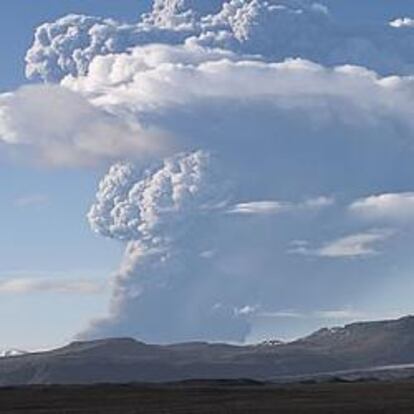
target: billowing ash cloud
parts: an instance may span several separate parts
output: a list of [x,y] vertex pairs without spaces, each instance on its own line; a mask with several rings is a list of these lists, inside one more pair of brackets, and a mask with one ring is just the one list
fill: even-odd
[[[368,314],[381,299],[381,315],[393,298],[405,296],[404,290],[390,294],[389,284],[398,262],[398,275],[411,274],[411,225],[414,118],[414,82],[412,60],[414,37],[409,17],[367,29],[337,21],[325,6],[308,0],[159,0],[134,24],[124,24],[108,19],[71,15],[39,27],[26,59],[28,77],[46,81],[47,85],[33,85],[0,96],[0,140],[4,148],[23,151],[54,166],[116,162],[100,184],[96,200],[88,216],[93,231],[126,244],[126,252],[116,276],[109,315],[91,324],[84,337],[133,335],[147,341],[160,342],[205,339],[240,341],[272,332],[277,337],[280,326],[259,315],[286,314],[290,308],[302,314],[349,308]],[[405,220],[395,219],[403,213]]]
[[218,13],[221,9],[224,2],[223,0],[212,0],[208,1],[204,0],[154,0],[153,9],[151,13],[144,17],[144,21],[149,21],[157,25],[172,27],[178,26],[183,23],[209,15]]
[[[227,188],[222,177],[218,177],[211,154],[201,151],[185,153],[166,159],[160,167],[146,171],[140,172],[130,164],[118,164],[113,166],[100,184],[96,204],[92,206],[88,218],[93,230],[107,237],[128,241],[124,258],[115,280],[115,292],[110,313],[107,318],[93,323],[84,336],[135,335],[148,341],[161,342],[201,339],[222,339],[242,341],[248,331],[248,324],[234,312],[235,306],[226,301],[224,305],[220,304],[220,295],[216,289],[211,289],[211,284],[226,283],[224,275],[213,272],[206,255],[203,234],[214,226],[215,216],[225,209]],[[210,286],[210,290],[198,289],[197,286]]]
[[[198,118],[208,126],[218,125],[207,121],[220,115],[220,105],[230,108],[234,115],[220,119],[223,129],[209,133],[208,141],[221,140],[220,134],[236,139],[232,130],[237,119],[250,124],[251,107],[262,114],[277,110],[281,131],[287,120],[284,112],[302,111],[300,124],[336,122],[336,117],[349,126],[353,123],[381,123],[388,117],[411,128],[410,91],[413,83],[411,79],[380,76],[366,69],[345,66],[333,67],[338,64],[359,64],[374,69],[381,74],[410,72],[411,30],[392,26],[386,24],[366,33],[347,26],[341,28],[323,5],[309,1],[282,0],[220,1],[155,1],[152,11],[142,16],[136,24],[123,24],[112,20],[85,16],[70,15],[51,23],[46,23],[37,29],[33,45],[27,54],[27,73],[30,78],[40,78],[48,82],[59,82],[63,88],[37,85],[0,97],[0,140],[8,143],[7,148],[26,150],[36,158],[53,165],[94,164],[102,160],[170,154],[178,150],[214,146],[210,141],[206,146],[204,131],[189,131]],[[266,131],[257,134],[266,136],[272,128],[269,124],[270,115],[257,124]],[[40,108],[53,108],[53,117],[49,115]]]
[[158,27],[149,28],[148,23],[136,26],[132,25],[122,24],[113,20],[79,15],[69,15],[51,23],[46,23],[37,28],[33,45],[26,55],[26,73],[29,78],[40,78],[49,82],[56,82],[69,74],[76,76],[86,74],[90,63],[96,56],[122,52],[133,46],[140,44],[157,43],[179,43],[183,41],[187,33],[179,31],[171,31]]
[[70,15],[51,23],[45,23],[36,30],[34,42],[26,57],[27,64],[26,73],[31,78],[41,78],[48,81],[58,81],[68,74],[75,76],[86,74],[91,61],[97,56],[122,52],[134,46],[153,43],[172,44],[182,44],[187,41],[208,47],[224,48],[238,53],[257,54],[268,60],[281,60],[291,57],[300,57],[328,65],[353,64],[365,66],[384,74],[399,73],[409,73],[412,68],[410,56],[414,41],[411,30],[402,30],[410,27],[408,18],[402,19],[371,29],[358,28],[335,21],[325,6],[309,0],[228,0],[156,0],[152,12],[142,16],[136,24],[123,24],[113,20],[84,16]]
[[213,167],[213,163],[209,154],[203,151],[199,151],[189,154],[180,154],[171,158],[165,159],[162,166],[154,171],[145,171],[140,173],[130,164],[117,164],[112,167],[107,175],[100,184],[97,196],[97,202],[92,208],[88,217],[93,230],[106,236],[123,240],[169,240],[174,238],[175,229],[190,224],[192,217],[202,215],[218,208],[226,200],[219,198],[226,196],[219,188],[225,186]]

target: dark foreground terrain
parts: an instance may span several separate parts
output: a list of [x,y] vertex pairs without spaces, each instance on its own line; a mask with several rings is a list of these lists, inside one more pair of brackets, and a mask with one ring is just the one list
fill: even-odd
[[388,383],[378,382],[285,385],[275,385],[245,382],[213,382],[160,385],[103,385],[81,386],[37,386],[18,388],[0,388],[0,413],[5,414],[9,413],[62,414],[96,413],[111,414],[233,414],[290,413],[295,414],[328,414],[345,413],[350,414],[379,413],[414,414],[414,381]]

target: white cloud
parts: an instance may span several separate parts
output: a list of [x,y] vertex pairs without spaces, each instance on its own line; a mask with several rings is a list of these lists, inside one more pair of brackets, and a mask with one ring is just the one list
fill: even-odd
[[252,316],[256,318],[283,319],[303,319],[338,320],[352,320],[375,319],[375,317],[372,313],[360,311],[352,308],[331,309],[325,310],[316,310],[304,312],[296,310],[266,311],[257,306],[253,306],[247,305],[239,309],[236,309],[235,312],[240,315]]
[[391,237],[395,232],[387,228],[382,230],[371,230],[367,232],[363,232],[349,235],[329,242],[316,249],[309,247],[308,242],[294,242],[293,248],[288,251],[291,253],[315,256],[326,258],[352,258],[365,257],[379,254],[380,253],[376,246],[377,244],[385,241]]
[[398,18],[394,20],[389,23],[391,27],[398,28],[402,28],[406,27],[409,28],[413,28],[414,26],[414,19],[407,17],[403,17],[405,18]]
[[254,315],[257,311],[257,306],[256,306],[247,305],[240,308],[237,308],[234,310],[236,315],[240,316],[245,316]]
[[[93,164],[100,160],[123,158],[145,157],[201,146],[220,146],[219,151],[230,144],[237,145],[238,130],[250,113],[260,108],[260,114],[268,114],[266,120],[256,126],[257,145],[269,138],[269,133],[279,126],[281,133],[289,134],[288,127],[275,121],[282,117],[285,123],[295,114],[300,114],[298,126],[309,122],[312,126],[309,132],[315,135],[316,130],[324,131],[334,124],[356,129],[378,128],[387,120],[388,125],[393,124],[405,132],[401,138],[401,146],[414,129],[414,111],[410,101],[414,90],[414,79],[400,77],[382,78],[366,69],[347,66],[330,69],[311,62],[298,59],[277,63],[262,61],[227,51],[207,49],[189,43],[183,46],[150,45],[135,48],[130,52],[97,57],[92,62],[87,75],[63,79],[63,86],[30,86],[0,97],[0,139],[13,149],[18,147],[53,165]],[[217,109],[221,105],[235,112],[226,119],[226,139],[220,141],[213,135],[206,137],[202,134],[212,128]],[[185,135],[182,125],[199,125],[197,134]],[[297,127],[292,119],[290,128]]]
[[369,315],[365,312],[359,311],[351,309],[338,309],[334,310],[329,310],[317,311],[313,313],[316,318],[327,319],[334,319],[338,320],[342,319],[347,320],[359,320],[366,319]]
[[275,201],[255,201],[257,202],[240,203],[228,210],[228,213],[233,214],[279,214],[291,210],[291,204]]
[[200,257],[204,259],[213,259],[217,253],[216,251],[212,250],[207,250],[200,253]]
[[335,320],[338,321],[342,320],[348,322],[352,321],[371,320],[377,320],[394,319],[403,316],[402,314],[397,312],[380,314],[371,312],[372,311],[359,310],[352,308],[339,308],[341,309],[316,310],[304,312],[292,310],[269,312],[261,312],[257,313],[257,316],[262,318],[287,319],[299,319],[306,320],[306,319],[331,321]]
[[317,256],[330,258],[355,257],[368,256],[378,254],[378,250],[374,246],[375,243],[382,242],[390,237],[390,233],[387,231],[370,231],[372,232],[353,234],[333,241],[323,246],[315,252]]
[[266,318],[273,318],[277,319],[281,318],[292,319],[300,319],[304,318],[309,317],[309,313],[303,313],[291,310],[284,310],[280,311],[263,311],[259,313],[258,314],[259,317]]
[[[62,81],[64,85],[91,98],[94,103],[111,107],[123,105],[133,111],[153,109],[192,102],[202,98],[217,99],[247,99],[252,100],[263,99],[287,109],[292,105],[297,108],[302,107],[311,109],[310,105],[320,99],[335,105],[335,100],[340,98],[369,112],[365,115],[375,115],[374,110],[384,111],[395,116],[403,118],[408,111],[412,113],[409,103],[409,95],[406,91],[414,88],[412,78],[397,77],[383,78],[363,67],[341,66],[331,69],[304,59],[290,59],[280,62],[269,62],[216,49],[207,49],[188,43],[182,46],[151,45],[135,48],[129,53],[98,57],[92,61],[88,74],[80,77],[68,77]],[[401,107],[399,111],[386,99],[399,100]],[[192,87],[182,88],[183,83]]]
[[143,156],[159,150],[161,137],[155,130],[146,130],[136,122],[123,119],[93,105],[80,95],[60,86],[54,85],[33,85],[23,87],[15,92],[0,95],[0,140],[12,147],[17,147],[23,152],[27,152],[32,155],[35,160],[54,165],[88,165],[96,163],[99,159],[112,159],[129,155]]
[[271,200],[265,201],[256,201],[237,204],[229,209],[227,213],[234,214],[259,215],[266,215],[279,214],[289,212],[312,210],[316,210],[331,206],[334,204],[334,199],[327,197],[319,197],[317,198],[308,199],[303,202],[297,203]]
[[349,210],[354,214],[362,218],[370,220],[377,220],[399,222],[405,222],[414,220],[414,192],[405,192],[403,193],[387,193],[371,196],[357,200],[349,206]]
[[58,280],[55,278],[46,279],[40,278],[15,278],[11,279],[0,279],[0,294],[16,294],[39,293],[77,294],[101,294],[104,292],[105,288],[104,284],[96,281],[80,280]]
[[319,196],[321,197],[306,199],[301,205],[300,203],[298,207],[304,209],[319,209],[332,206],[335,204],[335,200],[333,197]]

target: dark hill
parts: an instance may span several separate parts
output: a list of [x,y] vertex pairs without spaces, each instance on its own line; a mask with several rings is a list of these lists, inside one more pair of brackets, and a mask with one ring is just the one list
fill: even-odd
[[291,376],[315,374],[325,372],[352,370],[363,370],[378,366],[405,364],[414,363],[414,317],[406,317],[398,320],[375,322],[354,323],[341,328],[322,329],[309,336],[294,342],[283,344],[276,341],[257,345],[239,346],[225,344],[191,343],[168,345],[150,345],[128,338],[98,340],[87,342],[76,342],[52,351],[4,358],[0,358],[0,386],[30,384],[63,384],[153,382],[179,381],[193,379],[229,379],[248,378],[256,380],[265,380]]

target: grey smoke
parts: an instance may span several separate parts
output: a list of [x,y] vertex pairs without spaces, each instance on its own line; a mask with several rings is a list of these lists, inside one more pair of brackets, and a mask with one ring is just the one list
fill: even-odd
[[[248,331],[248,323],[236,313],[230,303],[221,306],[217,290],[221,276],[226,284],[225,277],[215,271],[204,254],[208,240],[203,238],[224,211],[228,189],[225,178],[218,175],[212,156],[203,150],[194,152],[179,154],[165,160],[160,167],[140,172],[132,164],[118,164],[113,166],[100,184],[96,203],[92,207],[88,216],[92,229],[105,236],[127,242],[124,258],[116,277],[111,309],[107,318],[94,322],[84,335],[88,337],[111,335],[132,335],[153,342],[162,342],[201,339],[225,339],[233,341],[242,341]],[[209,290],[200,289],[204,284]]]

